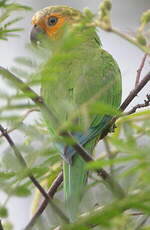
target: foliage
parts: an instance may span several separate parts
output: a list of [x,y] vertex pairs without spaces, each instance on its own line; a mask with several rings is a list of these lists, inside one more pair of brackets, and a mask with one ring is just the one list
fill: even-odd
[[[148,222],[146,222],[150,214],[150,177],[149,172],[150,168],[150,158],[149,154],[150,146],[150,111],[146,109],[140,112],[124,116],[121,113],[106,105],[91,102],[90,113],[109,113],[115,116],[120,116],[116,123],[117,127],[113,133],[109,133],[101,142],[101,146],[95,157],[95,161],[87,163],[87,170],[89,170],[89,182],[86,188],[86,194],[81,204],[81,215],[74,224],[64,224],[55,208],[49,205],[44,215],[40,217],[35,229],[54,229],[61,224],[60,229],[106,229],[139,230],[150,229]],[[11,81],[8,87],[12,89],[11,93],[5,92],[0,92],[0,123],[7,128],[7,132],[15,142],[15,145],[27,163],[28,168],[23,168],[18,158],[14,154],[14,150],[11,145],[7,145],[2,133],[0,137],[0,149],[1,155],[0,168],[0,187],[2,192],[6,195],[6,199],[0,206],[0,217],[7,229],[13,228],[12,224],[5,224],[4,220],[9,218],[9,210],[7,210],[7,205],[11,197],[26,197],[31,195],[35,188],[28,176],[32,174],[41,184],[46,191],[49,188],[62,168],[61,161],[58,151],[54,148],[52,144],[55,140],[50,136],[48,132],[39,110],[40,104],[37,99],[37,105],[33,101],[33,94],[29,90],[26,94],[20,83]],[[58,63],[64,61],[68,58],[75,58],[72,56],[68,56],[65,52],[61,56],[58,51],[55,56],[51,59],[45,55],[45,50],[39,48],[38,50],[30,46],[30,57],[24,57],[16,58],[15,66],[12,71],[31,88],[38,92],[41,81],[41,75],[44,65],[44,75],[48,74],[48,70],[49,62],[57,61]],[[134,39],[113,29],[111,25],[110,13],[111,7],[110,1],[104,0],[100,8],[99,14],[95,16],[88,10],[84,10],[85,19],[84,23],[95,25],[118,34],[149,54],[150,52],[145,35],[144,28],[149,21],[149,11],[146,11],[141,17],[141,24],[137,30],[137,34]],[[10,3],[6,0],[0,2],[0,8],[3,12],[0,16],[0,23],[4,23],[0,28],[0,39],[6,39],[10,36],[14,36],[20,29],[16,28],[10,29],[10,26],[15,24],[21,17],[10,20],[10,14],[17,10],[27,10],[31,8],[18,4]],[[116,197],[112,192],[105,180],[101,179],[95,174],[95,169],[106,168],[111,177],[121,185],[125,193],[125,197],[121,199]],[[78,40],[73,36],[68,36],[60,43],[60,47],[65,50],[69,47],[77,45],[82,40]],[[74,126],[72,121],[78,117],[78,112],[73,114],[70,120],[58,128],[58,133],[67,129],[74,130],[82,128]],[[59,209],[64,210],[64,203],[60,186],[54,199],[54,203]],[[33,211],[35,212],[39,206],[41,199],[41,195],[36,188],[35,197],[33,203]],[[67,143],[72,144],[72,140],[69,137],[56,140]],[[80,111],[85,115],[87,110],[85,106],[81,106]],[[145,42],[141,42],[138,36],[142,36]],[[58,71],[62,70],[58,66]]]
[[0,3],[0,39],[2,40],[6,40],[9,38],[7,37],[17,36],[17,33],[23,30],[22,29],[22,28],[15,27],[11,27],[19,21],[23,19],[23,17],[16,17],[12,19],[12,18],[9,20],[11,14],[12,16],[13,12],[18,11],[27,10],[31,10],[31,8],[27,6],[21,4],[15,3],[13,3],[8,0],[2,0]]

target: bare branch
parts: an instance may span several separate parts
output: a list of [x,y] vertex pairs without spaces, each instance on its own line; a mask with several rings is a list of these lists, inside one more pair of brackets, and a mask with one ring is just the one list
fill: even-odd
[[4,230],[1,219],[0,222],[0,230]]
[[150,73],[149,71],[146,75],[140,82],[130,93],[121,105],[120,108],[121,111],[124,111],[131,102],[144,87],[150,80]]
[[147,57],[148,55],[149,54],[144,54],[143,58],[142,59],[141,63],[137,71],[136,79],[135,84],[135,88],[137,86],[140,80],[141,74],[142,71]]
[[137,109],[138,109],[150,106],[150,96],[148,93],[146,96],[147,99],[143,101],[145,102],[141,104],[138,104],[135,106],[130,110],[126,113],[125,114],[125,115],[129,115],[135,113]]
[[148,53],[146,54],[150,55],[150,51],[149,47],[144,46],[144,45],[139,43],[136,38],[129,36],[128,35],[123,33],[116,28],[111,28],[109,32],[111,32],[124,39],[125,40],[129,41],[131,43],[136,46],[145,53]]
[[[150,72],[148,72],[138,85],[131,91],[125,100],[124,100],[119,109],[122,111],[124,111],[132,101],[137,95],[144,87],[150,80]],[[115,116],[117,117],[113,117],[107,124],[104,130],[99,139],[100,140],[104,138],[110,131],[110,129],[112,126],[116,121],[119,117]]]

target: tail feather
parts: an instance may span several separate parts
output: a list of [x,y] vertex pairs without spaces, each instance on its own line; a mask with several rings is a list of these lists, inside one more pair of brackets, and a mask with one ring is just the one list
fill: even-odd
[[69,165],[68,163],[64,162],[64,190],[66,205],[68,211],[68,215],[71,222],[74,222],[77,216],[79,205],[81,198],[83,192],[84,192],[86,180],[87,178],[87,173],[85,170],[85,163],[81,158],[80,156],[76,155],[73,160],[73,165]]
[[[68,212],[68,217],[69,215],[70,222],[74,222],[76,220],[78,213],[79,209],[79,205],[83,194],[85,190],[85,186],[87,179],[87,172],[85,169],[86,162],[80,157],[78,153],[76,153],[74,157],[71,165],[65,162],[63,167],[64,169],[64,191],[66,207]],[[95,143],[95,140],[90,141],[90,143],[86,144],[85,148],[90,151],[91,151],[92,154],[96,141]]]

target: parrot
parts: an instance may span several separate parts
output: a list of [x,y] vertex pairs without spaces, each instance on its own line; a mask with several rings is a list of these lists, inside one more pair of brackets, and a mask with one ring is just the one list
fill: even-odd
[[[122,92],[122,88],[121,73],[117,63],[111,55],[102,48],[102,44],[98,35],[95,27],[88,25],[90,19],[84,16],[83,12],[66,5],[51,5],[35,13],[32,18],[32,28],[30,36],[31,40],[34,44],[40,43],[42,39],[41,35],[48,40],[47,46],[45,47],[46,51],[51,55],[45,67],[41,72],[41,95],[45,103],[51,110],[55,116],[59,121],[59,126],[54,119],[43,111],[42,112],[51,136],[55,136],[60,124],[67,124],[67,121],[71,121],[73,124],[70,132],[78,143],[82,145],[89,154],[93,154],[95,147],[99,140],[100,136],[113,115],[106,109],[104,105],[109,106],[117,110],[121,102]],[[86,169],[86,163],[79,154],[75,151],[70,142],[66,143],[59,143],[56,139],[56,146],[63,160],[63,182],[65,202],[70,222],[74,222],[78,215],[80,203],[86,188],[88,173]],[[94,112],[90,112],[92,108],[98,108]],[[96,107],[91,107],[93,103]]]

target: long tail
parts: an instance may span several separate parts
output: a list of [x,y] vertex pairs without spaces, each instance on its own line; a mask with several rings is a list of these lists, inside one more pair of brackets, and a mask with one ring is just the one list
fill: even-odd
[[[73,158],[73,161],[71,165],[65,162],[64,163],[64,191],[66,207],[68,211],[68,215],[70,220],[70,222],[74,222],[77,217],[77,216],[79,209],[79,205],[82,198],[83,194],[85,190],[85,186],[87,179],[87,172],[85,169],[85,161],[80,157],[78,153],[76,153]],[[93,140],[86,144],[85,148],[91,152],[92,153],[95,146],[95,140]]]

